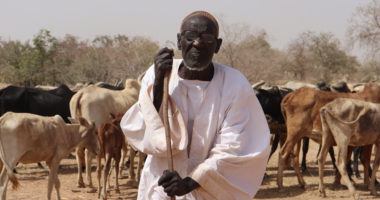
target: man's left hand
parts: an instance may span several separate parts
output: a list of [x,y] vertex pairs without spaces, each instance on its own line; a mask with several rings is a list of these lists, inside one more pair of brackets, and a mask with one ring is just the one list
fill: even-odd
[[182,179],[176,171],[170,172],[167,170],[165,170],[162,175],[158,181],[158,185],[162,186],[164,187],[164,191],[166,192],[168,196],[174,196],[174,195],[178,196],[182,196],[190,192],[200,186],[198,183],[189,177]]

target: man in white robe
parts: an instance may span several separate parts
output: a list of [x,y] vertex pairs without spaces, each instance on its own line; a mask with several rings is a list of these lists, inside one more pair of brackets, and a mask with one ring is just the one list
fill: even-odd
[[[121,126],[129,144],[135,149],[148,154],[144,167],[138,190],[138,199],[170,199],[170,196],[175,196],[179,199],[252,199],[258,190],[264,174],[269,154],[269,129],[262,109],[247,79],[238,70],[216,63],[212,62],[213,54],[218,52],[222,41],[218,36],[219,27],[217,21],[209,13],[202,11],[196,11],[187,16],[182,22],[181,31],[178,35],[178,46],[182,53],[183,59],[173,59],[173,51],[167,48],[161,49],[155,57],[154,65],[150,67],[143,78],[138,102],[127,111],[121,122]],[[164,73],[171,69],[169,85],[169,120],[173,152],[174,172],[165,171],[168,167],[166,143],[164,126],[162,122],[162,108],[161,104]]]

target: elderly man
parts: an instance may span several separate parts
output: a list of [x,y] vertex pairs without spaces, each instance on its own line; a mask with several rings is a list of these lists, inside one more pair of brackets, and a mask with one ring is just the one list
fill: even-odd
[[[222,39],[218,38],[219,28],[217,21],[212,15],[204,11],[196,11],[185,17],[182,23],[177,37],[179,50],[181,50],[183,59],[173,59],[173,50],[166,48],[161,49],[154,59],[154,65],[150,67],[142,81],[142,85],[138,102],[127,111],[121,122],[121,126],[129,143],[136,149],[148,154],[142,174],[138,191],[138,199],[167,199],[171,196],[178,196],[177,199],[252,199],[260,185],[264,174],[269,153],[269,129],[263,112],[249,82],[239,71],[212,61],[213,55],[217,53],[222,43]],[[161,119],[162,113],[163,80],[166,71],[170,71],[169,92],[169,119],[172,142],[174,167],[175,171],[171,172],[167,171],[167,153],[164,126]]]

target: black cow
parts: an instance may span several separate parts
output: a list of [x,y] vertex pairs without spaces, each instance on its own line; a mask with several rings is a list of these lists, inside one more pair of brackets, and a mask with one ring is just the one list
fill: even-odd
[[284,134],[286,134],[285,122],[283,117],[281,111],[280,103],[284,96],[293,90],[286,88],[278,88],[276,85],[268,89],[264,89],[260,88],[255,90],[256,95],[258,99],[265,114],[272,118],[268,122],[271,129],[271,133],[275,134],[272,144],[271,150],[269,158],[270,158],[277,148],[279,142],[280,142],[281,138],[285,138]]
[[59,114],[65,121],[65,122],[69,123],[68,117],[70,116],[69,102],[71,98],[74,94],[66,85],[61,85],[55,89],[47,91],[39,89],[33,88],[13,86],[12,85],[0,90],[0,115],[1,115],[8,111],[19,112],[31,113],[44,116],[53,116]]

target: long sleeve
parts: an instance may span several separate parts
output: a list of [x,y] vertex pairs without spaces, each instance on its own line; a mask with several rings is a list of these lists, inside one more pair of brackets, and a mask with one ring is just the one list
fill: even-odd
[[[125,114],[122,119],[120,124],[123,131],[129,144],[135,149],[150,155],[161,157],[166,157],[167,155],[165,129],[162,120],[162,108],[158,114],[152,102],[152,85],[154,78],[152,75],[152,66],[147,72],[146,76],[143,79],[138,102],[133,105]],[[171,135],[172,147],[173,154],[175,154],[186,149],[188,138],[185,124],[181,114],[173,100],[169,96],[168,103],[168,107],[169,123]]]
[[211,150],[209,157],[192,172],[191,177],[202,186],[196,191],[203,197],[219,199],[252,199],[260,186],[265,170],[269,153],[269,129],[264,114],[258,101],[250,87],[244,87],[239,89],[231,90],[240,92],[232,92],[230,103],[226,112],[224,120],[216,138],[214,145]]

